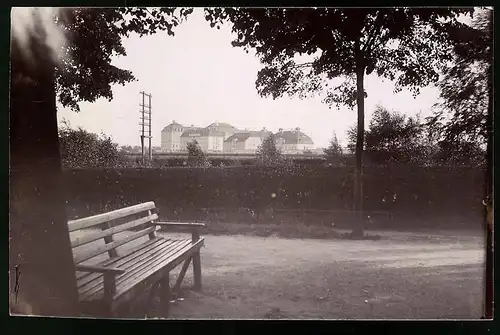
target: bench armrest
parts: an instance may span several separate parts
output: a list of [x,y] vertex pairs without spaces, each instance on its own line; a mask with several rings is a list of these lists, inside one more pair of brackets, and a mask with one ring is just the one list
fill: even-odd
[[125,273],[125,270],[111,267],[103,267],[99,266],[85,265],[80,264],[75,266],[77,271],[89,272],[93,272],[106,274],[107,273],[112,274],[116,274],[114,275]]
[[205,226],[205,224],[201,223],[191,223],[171,222],[155,222],[155,224],[161,226],[159,227],[176,228],[190,228],[192,237],[192,241],[195,242],[199,240],[200,236],[199,229]]
[[182,228],[195,228],[193,229],[201,228],[205,226],[205,224],[201,223],[191,223],[173,222],[155,222],[156,225],[159,225],[163,227]]

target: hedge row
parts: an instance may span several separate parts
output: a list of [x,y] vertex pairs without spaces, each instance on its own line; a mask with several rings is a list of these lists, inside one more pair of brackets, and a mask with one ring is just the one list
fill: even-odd
[[[333,167],[295,167],[289,168],[234,167],[230,168],[197,168],[90,170],[66,170],[65,174],[70,215],[83,216],[146,201],[154,201],[164,214],[175,215],[184,220],[183,215],[199,216],[207,210],[217,208],[221,211],[259,215],[270,211],[296,210],[328,210],[349,211],[352,206],[353,188],[353,172],[351,168]],[[464,168],[434,167],[372,167],[364,171],[364,207],[367,212],[385,212],[412,217],[460,216],[469,217],[481,214],[484,183],[484,171],[477,168]]]

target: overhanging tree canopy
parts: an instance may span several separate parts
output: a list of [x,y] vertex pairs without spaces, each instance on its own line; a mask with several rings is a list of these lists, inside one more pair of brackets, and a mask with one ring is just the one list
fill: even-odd
[[[229,20],[233,25],[232,31],[237,35],[232,44],[247,50],[254,49],[263,66],[257,75],[256,88],[261,96],[276,98],[286,95],[304,98],[320,94],[326,104],[339,106],[346,105],[352,109],[356,104],[358,113],[357,124],[355,189],[355,201],[354,208],[358,214],[358,224],[353,231],[353,235],[363,235],[362,218],[362,157],[364,138],[364,99],[367,94],[364,89],[364,76],[372,73],[395,82],[395,92],[407,86],[415,95],[419,93],[419,88],[438,81],[440,72],[446,61],[452,60],[452,42],[449,34],[464,27],[457,19],[460,14],[472,14],[472,8],[381,8],[315,8],[301,9],[271,8],[267,9],[225,8],[206,9],[206,18],[213,27]],[[308,59],[300,62],[297,58],[304,57]],[[334,78],[341,81],[333,85]]]
[[57,21],[63,28],[67,40],[62,52],[64,59],[57,65],[56,80],[60,103],[64,106],[79,112],[78,102],[82,101],[93,102],[102,97],[111,100],[113,96],[111,88],[111,84],[119,84],[123,85],[136,79],[131,71],[119,68],[111,64],[111,57],[116,56],[126,56],[126,51],[122,44],[122,38],[134,33],[140,36],[149,35],[162,31],[166,31],[168,35],[173,36],[175,27],[179,25],[192,11],[192,9],[129,7],[120,8],[88,8],[62,9]]
[[478,9],[472,21],[472,25],[451,35],[456,44],[454,51],[454,57],[449,66],[445,68],[442,79],[438,84],[442,101],[436,105],[435,114],[429,120],[430,125],[441,132],[444,140],[453,144],[465,141],[486,144],[488,137],[488,131],[492,131],[492,121],[488,119],[492,105],[490,101],[492,97],[492,79],[493,25],[492,10],[484,9]]

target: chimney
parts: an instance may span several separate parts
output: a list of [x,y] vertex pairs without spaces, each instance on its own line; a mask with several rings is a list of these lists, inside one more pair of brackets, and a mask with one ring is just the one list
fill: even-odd
[[281,128],[280,127],[278,131],[281,132],[284,130]]

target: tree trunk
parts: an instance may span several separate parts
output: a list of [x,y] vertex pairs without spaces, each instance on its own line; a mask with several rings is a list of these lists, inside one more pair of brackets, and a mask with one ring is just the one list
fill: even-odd
[[[59,148],[54,79],[54,64],[45,45],[36,41],[44,41],[39,37],[30,36],[29,47],[33,55],[29,59],[24,56],[28,48],[21,46],[12,38],[11,61],[10,150],[10,213],[9,270],[10,286],[9,303],[11,312],[18,314],[33,314],[45,316],[78,316],[75,271],[68,232]],[[44,30],[36,29],[34,34],[40,34]]]
[[364,70],[363,57],[358,39],[355,44],[356,62],[356,75],[357,87],[356,91],[357,97],[357,130],[355,156],[354,196],[354,205],[355,221],[352,232],[352,237],[361,237],[364,235],[363,212],[363,161],[364,133],[364,82]]

